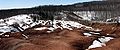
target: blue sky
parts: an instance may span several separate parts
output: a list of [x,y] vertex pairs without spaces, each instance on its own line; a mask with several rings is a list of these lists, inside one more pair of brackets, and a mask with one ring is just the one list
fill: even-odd
[[76,3],[81,2],[93,1],[95,0],[0,0],[0,9],[6,9],[17,8],[21,8],[32,7],[42,5],[63,5]]

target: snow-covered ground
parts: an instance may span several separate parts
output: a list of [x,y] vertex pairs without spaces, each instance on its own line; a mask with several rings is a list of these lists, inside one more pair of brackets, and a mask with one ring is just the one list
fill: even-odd
[[[49,24],[53,22],[49,20],[48,21],[40,20],[38,22],[34,22],[33,24],[33,20],[30,16],[30,13],[29,15],[23,14],[21,15],[13,16],[9,18],[4,19],[0,19],[0,32],[6,33],[4,32],[9,32],[13,31],[17,32],[19,31],[15,28],[9,25],[16,24],[20,24],[18,25],[24,29],[27,29],[28,28],[36,25],[42,23],[40,24],[44,25],[48,22],[51,22],[46,25],[50,25],[52,24]],[[76,22],[72,21],[57,20],[54,20],[53,23],[53,27],[48,28],[46,27],[35,28],[34,30],[37,30],[48,29],[52,31],[57,28],[61,28],[61,26],[64,28],[66,28],[72,30],[71,26],[74,27],[81,28],[82,27],[86,27],[84,28],[89,30],[90,28],[90,30],[101,31],[100,29],[94,29],[91,27],[86,26]],[[89,47],[90,48],[101,47],[106,44],[103,44],[111,39],[114,39],[110,37],[106,37],[104,38],[100,38],[100,41],[104,42],[102,43],[101,43],[95,40],[93,43],[94,44]],[[90,36],[92,35],[88,33],[84,33],[84,35]],[[59,23],[62,25],[60,26],[56,24]],[[100,33],[96,33],[94,34],[98,34]],[[27,25],[24,25],[25,24]],[[29,25],[31,26],[28,26]]]
[[17,32],[19,31],[11,26],[10,25],[18,23],[16,24],[19,24],[21,27],[24,23],[28,24],[32,23],[32,20],[29,15],[16,15],[18,16],[13,16],[9,18],[4,19],[0,19],[0,32],[11,32],[11,30],[13,30]]
[[107,19],[106,22],[120,22],[120,16],[118,16],[116,17]]
[[[52,21],[48,20],[48,21],[40,20],[38,21],[38,23],[37,22],[33,23],[33,19],[30,17],[31,14],[27,15],[26,14],[18,15],[17,16],[13,16],[9,18],[6,18],[6,19],[0,19],[0,32],[10,32],[11,30],[14,30],[17,31],[17,30],[15,30],[15,28],[13,29],[13,27],[9,26],[13,24],[19,24],[20,27],[22,27],[23,29],[29,28],[31,26],[31,27],[41,23],[42,25],[45,25],[48,22],[52,23]],[[72,30],[70,27],[72,26],[72,27],[77,27],[77,28],[85,27],[89,29],[92,29],[92,27],[89,27],[73,21],[62,21],[62,20],[55,20],[53,21],[53,26],[56,29],[56,28],[61,27],[56,25],[56,23],[60,23],[63,28],[67,28]],[[50,25],[49,23],[47,25]],[[36,30],[38,30],[38,28]],[[30,26],[27,25],[30,25]],[[27,24],[25,25],[25,24]],[[33,14],[32,14],[33,15]],[[53,29],[53,28],[52,29]]]
[[84,19],[82,20],[90,20],[90,21],[95,18],[95,12],[85,11],[78,12],[80,11],[76,12],[73,13],[77,15],[82,18]]
[[111,37],[105,37],[103,38],[99,38],[99,40],[103,43],[101,43],[98,41],[96,40],[92,42],[94,43],[90,46],[89,47],[88,49],[93,48],[99,47],[103,47],[107,45],[105,43],[111,40],[111,39],[115,39]]

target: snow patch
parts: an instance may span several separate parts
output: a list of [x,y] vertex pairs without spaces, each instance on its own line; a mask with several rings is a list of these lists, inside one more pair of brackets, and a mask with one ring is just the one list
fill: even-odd
[[111,39],[115,39],[111,37],[105,37],[103,38],[99,38],[99,40],[103,43],[98,42],[100,41],[95,40],[91,46],[89,46],[89,50],[91,48],[102,47],[107,45],[105,43],[111,40]]
[[93,48],[99,47],[106,46],[105,43],[100,43],[99,41],[95,40],[91,46],[90,45],[88,49]]
[[105,37],[103,38],[99,38],[100,41],[104,43],[105,43],[111,40],[111,39],[115,39],[111,37]]
[[93,36],[89,33],[82,33],[87,36]]
[[46,27],[42,27],[40,28],[36,28],[33,30],[43,30],[48,28]]

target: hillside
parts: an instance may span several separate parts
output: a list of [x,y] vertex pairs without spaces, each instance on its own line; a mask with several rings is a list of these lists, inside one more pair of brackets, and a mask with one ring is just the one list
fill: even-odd
[[0,10],[0,19],[1,19],[13,16],[21,14],[40,14],[40,12],[49,12],[54,14],[58,12],[67,11],[71,12],[78,11],[118,11],[119,9],[120,2],[114,2],[100,1],[94,1],[90,2],[78,3],[75,4],[67,5],[51,5],[39,6],[30,8],[18,9],[12,9],[4,10]]

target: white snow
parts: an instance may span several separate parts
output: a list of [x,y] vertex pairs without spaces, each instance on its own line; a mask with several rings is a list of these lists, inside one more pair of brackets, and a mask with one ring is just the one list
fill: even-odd
[[16,22],[20,24],[26,23],[29,24],[33,21],[32,20],[29,15],[16,15],[18,16],[13,16],[9,18],[5,19],[6,20],[8,21],[6,23],[10,25]]
[[93,36],[89,33],[82,33],[87,36]]
[[55,29],[52,27],[48,28],[46,28],[52,31]]
[[96,40],[95,40],[91,46],[89,46],[89,50],[91,48],[102,47],[107,45],[105,43],[111,40],[111,39],[115,39],[111,37],[105,37],[103,38],[99,38],[99,40],[103,43],[101,43]]
[[106,37],[104,38],[99,38],[100,41],[104,43],[105,43],[111,40],[111,39],[115,39],[111,37]]
[[[18,32],[18,30],[8,25],[11,25],[15,23],[17,23],[25,29],[36,25],[37,24],[38,24],[42,23],[40,24],[44,25],[49,21],[51,22],[49,23],[52,23],[49,19],[48,21],[40,20],[39,19],[38,23],[35,22],[34,24],[31,17],[30,16],[30,15],[23,14],[21,15],[13,16],[9,18],[4,19],[0,19],[0,24],[1,28],[0,26],[0,32],[4,32],[0,34],[1,35],[5,32],[11,32],[11,30],[13,30],[17,32]],[[62,29],[63,28],[61,27],[66,28],[70,30],[71,30],[73,29],[69,27],[72,27],[70,26],[79,28],[84,27],[86,27],[83,29],[98,31],[102,31],[99,29],[94,29],[91,27],[86,26],[76,22],[72,21],[66,21],[58,20],[54,20],[53,22],[53,27],[48,27],[50,28],[46,27],[42,27],[33,29],[35,30],[39,30],[48,29],[52,31],[55,29],[60,28]],[[95,40],[91,46],[89,46],[89,48],[93,48],[105,46],[105,44],[104,43],[109,41],[111,39],[115,39],[110,37],[104,37],[106,38],[102,38],[98,39],[103,43],[101,43]],[[91,34],[87,33],[83,33],[84,35],[91,36]],[[23,23],[30,24],[31,25],[29,26],[27,25],[24,26],[21,25],[25,24]],[[56,25],[56,23],[61,23],[61,26]],[[90,19],[88,17],[84,17],[84,19]],[[94,34],[98,34],[100,33],[96,33]],[[90,15],[89,17],[91,17]],[[51,24],[47,24],[49,25]],[[24,34],[23,36],[25,36]],[[31,24],[30,23],[33,23]]]
[[0,23],[0,27],[8,25],[5,23]]
[[99,34],[101,33],[90,32],[88,33],[95,34]]
[[[74,30],[70,27],[82,28],[80,27],[85,27],[85,29],[92,29],[92,27],[89,27],[76,22],[72,21],[64,21],[58,20],[54,20],[53,23],[53,28],[50,29],[54,30],[52,29],[62,28],[60,29],[66,28],[70,30]],[[44,25],[48,22],[52,23],[52,21],[48,20],[49,21],[40,20],[40,24],[41,23]],[[46,28],[37,28],[34,30],[41,30]],[[56,23],[60,23],[62,25],[60,26],[56,25]],[[46,25],[50,25],[52,24],[48,24]],[[47,27],[46,29],[48,29]]]
[[95,15],[95,12],[90,11],[92,12],[88,11],[80,11],[82,12],[77,11],[79,12],[75,12],[73,13],[77,15],[82,18],[84,19],[82,20],[90,20],[94,19]]
[[101,43],[96,40],[95,40],[91,46],[90,45],[88,49],[93,48],[99,47],[106,46],[105,43]]
[[[11,30],[13,30],[17,32],[18,32],[18,30],[8,25],[11,25],[17,23],[21,26],[25,23],[28,24],[32,23],[32,20],[29,15],[23,14],[21,15],[19,15],[13,16],[9,18],[4,19],[0,19],[0,24],[1,28],[0,26],[0,32],[11,32]],[[29,28],[24,26],[23,26],[24,29]]]
[[[33,26],[35,26],[36,24],[40,24],[41,23],[42,25],[45,25],[48,21],[50,21],[50,23],[52,23],[52,21],[48,20],[47,21],[41,20],[38,21],[38,23],[36,22],[33,23],[33,21],[32,21],[33,19],[30,17],[31,14],[27,15],[26,14],[16,15],[16,16],[13,16],[9,18],[3,19],[0,20],[0,26],[7,26],[8,27],[11,27],[7,25],[11,25],[17,23],[20,25],[20,27],[22,27],[23,29],[26,29]],[[62,27],[64,28],[67,28],[67,29],[72,30],[72,28],[70,28],[72,26],[72,27],[77,27],[77,28],[86,27],[85,29],[92,29],[92,27],[89,27],[73,21],[55,20],[53,22],[54,25],[53,26],[54,28],[48,28],[52,30],[56,29],[56,28],[61,28],[62,29]],[[5,27],[3,30],[0,30],[0,31],[2,31],[2,32],[7,32],[8,30],[10,31],[10,29],[7,28],[7,31],[6,31]],[[61,26],[57,26],[56,23],[61,23]],[[25,26],[23,26],[24,23],[29,24],[31,26],[25,25]],[[37,28],[35,30],[40,30],[44,28]],[[7,22],[4,22],[4,20]],[[47,25],[50,25],[49,23]],[[61,26],[63,26],[61,27]],[[33,15],[33,14],[32,14]],[[32,24],[31,23],[32,23]],[[1,27],[0,28],[1,28]],[[44,29],[45,29],[45,28]]]
[[46,27],[42,27],[40,28],[36,28],[33,30],[43,30],[48,28]]
[[11,30],[17,31],[18,33],[18,30],[14,28],[6,26],[2,26],[4,27],[0,27],[0,32],[11,32]]

